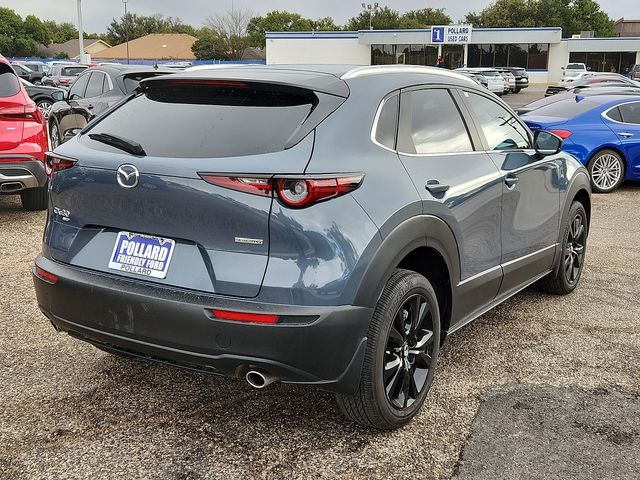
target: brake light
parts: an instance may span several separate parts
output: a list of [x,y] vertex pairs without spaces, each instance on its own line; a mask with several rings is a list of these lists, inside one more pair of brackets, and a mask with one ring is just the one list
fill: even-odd
[[65,157],[59,156],[50,152],[48,152],[45,157],[45,167],[46,173],[50,176],[55,172],[67,169],[73,167],[77,162],[77,160]]
[[231,311],[226,310],[212,309],[211,312],[218,319],[250,323],[273,324],[277,323],[279,319],[279,315],[250,313]]
[[247,193],[265,196],[277,196],[282,203],[292,208],[304,208],[319,202],[344,195],[356,189],[361,185],[364,175],[359,174],[335,177],[331,176],[315,178],[282,176],[265,177],[255,176],[225,176],[209,174],[199,174],[203,180],[214,185]]
[[36,265],[35,268],[35,275],[41,279],[48,283],[53,284],[57,283],[59,277],[47,271]]
[[572,135],[572,131],[561,129],[557,129],[559,130],[549,130],[549,132],[554,134],[563,140],[567,139],[568,138]]
[[44,118],[42,114],[35,104],[28,104],[23,106],[19,106],[0,108],[0,118],[5,120],[28,121],[35,121],[39,123],[44,123]]
[[166,81],[166,85],[176,85],[199,86],[212,86],[225,87],[244,88],[248,88],[247,84],[243,82],[233,81],[207,80],[174,79]]

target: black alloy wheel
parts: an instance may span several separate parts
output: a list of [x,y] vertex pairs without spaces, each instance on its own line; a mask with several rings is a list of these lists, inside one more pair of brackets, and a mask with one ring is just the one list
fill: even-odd
[[387,399],[394,408],[404,409],[412,405],[419,397],[426,384],[432,359],[434,341],[433,322],[430,308],[426,298],[421,294],[415,294],[406,299],[395,315],[387,337],[383,376]]
[[570,226],[563,250],[563,271],[568,285],[573,287],[579,280],[582,270],[584,260],[585,250],[586,232],[585,221],[582,212],[577,212],[574,216]]

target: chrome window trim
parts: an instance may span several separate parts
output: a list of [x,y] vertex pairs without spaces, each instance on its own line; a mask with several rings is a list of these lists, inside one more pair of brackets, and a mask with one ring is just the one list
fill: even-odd
[[640,123],[634,123],[620,122],[609,117],[608,113],[614,109],[626,105],[636,103],[640,104],[640,100],[631,100],[613,106],[601,113],[601,116],[610,121],[617,124],[622,125],[636,126],[640,126]]

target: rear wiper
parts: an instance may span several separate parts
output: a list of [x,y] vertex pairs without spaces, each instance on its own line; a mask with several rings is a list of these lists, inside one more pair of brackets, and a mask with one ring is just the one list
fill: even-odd
[[103,143],[111,146],[136,156],[146,156],[146,152],[140,144],[134,141],[114,135],[105,133],[96,133],[94,134],[88,134],[89,138],[95,141]]

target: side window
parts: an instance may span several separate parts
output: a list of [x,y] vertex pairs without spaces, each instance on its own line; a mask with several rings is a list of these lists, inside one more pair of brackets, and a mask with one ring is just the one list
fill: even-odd
[[620,114],[622,118],[621,122],[632,124],[640,124],[640,102],[635,102],[622,105],[618,107]]
[[105,75],[100,72],[93,72],[89,81],[87,87],[85,95],[86,98],[93,98],[98,96],[102,94],[103,90],[103,83]]
[[396,94],[386,99],[380,111],[377,121],[375,135],[375,140],[380,144],[395,150],[399,102],[399,95]]
[[78,77],[72,86],[69,92],[69,99],[80,98],[84,98],[84,94],[87,84],[89,80],[90,74],[86,74]]
[[488,144],[489,150],[498,150],[527,149],[531,148],[529,136],[527,131],[509,111],[497,103],[484,96],[465,91],[463,94],[467,99],[470,107],[478,120]]
[[457,107],[448,90],[442,89],[426,89],[403,92],[401,96],[401,103],[400,122],[398,136],[398,151],[403,153],[416,154],[428,154],[466,152],[473,151],[473,147],[467,130]]
[[109,84],[109,79],[108,75],[105,74],[104,76],[103,85],[102,91],[103,93],[108,92],[112,89],[111,88]]
[[607,116],[612,120],[619,122],[623,122],[619,107],[616,107],[612,109],[605,115]]

